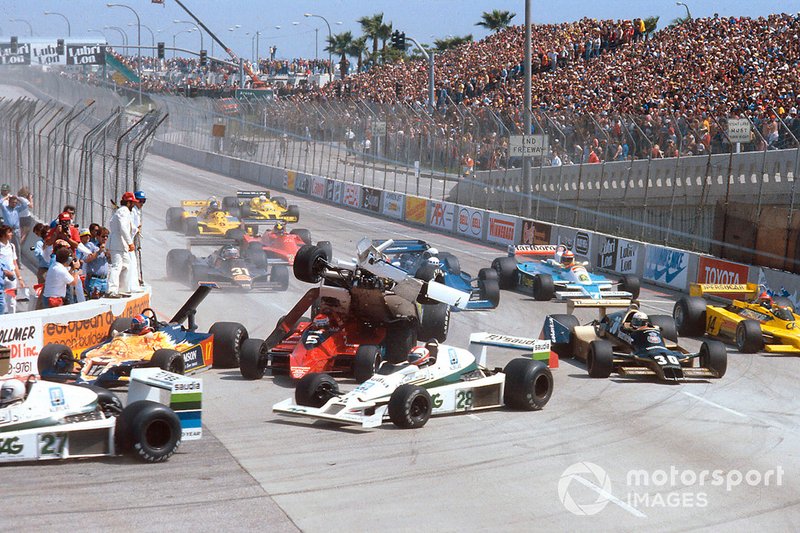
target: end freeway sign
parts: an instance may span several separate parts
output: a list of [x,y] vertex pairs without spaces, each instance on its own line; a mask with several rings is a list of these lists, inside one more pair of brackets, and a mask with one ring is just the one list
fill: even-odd
[[510,156],[542,156],[546,155],[549,147],[549,135],[512,135],[510,138]]

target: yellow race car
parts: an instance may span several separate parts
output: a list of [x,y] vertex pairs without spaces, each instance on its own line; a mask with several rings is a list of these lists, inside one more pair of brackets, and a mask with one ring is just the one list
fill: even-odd
[[231,239],[242,240],[245,234],[252,232],[251,228],[245,226],[239,218],[239,210],[224,210],[216,198],[212,197],[207,200],[185,200],[181,202],[181,207],[169,207],[166,216],[166,224],[168,229],[182,231],[188,236],[204,235],[215,236],[221,236]]
[[[753,353],[763,350],[769,353],[800,353],[800,315],[795,314],[794,306],[788,298],[779,296],[772,296],[765,287],[750,283],[746,284],[711,285],[707,284],[691,284],[690,295],[677,301],[674,307],[673,316],[680,335],[697,336],[707,335],[733,341],[741,353]],[[705,295],[715,296],[726,295],[733,299],[725,305],[716,305],[709,303],[701,296]]]
[[282,197],[271,197],[270,191],[237,191],[237,196],[224,197],[222,204],[223,208],[230,211],[238,211],[239,215],[244,219],[256,221],[266,221],[283,220],[287,222],[299,222],[299,208],[295,205],[287,205],[286,199]]

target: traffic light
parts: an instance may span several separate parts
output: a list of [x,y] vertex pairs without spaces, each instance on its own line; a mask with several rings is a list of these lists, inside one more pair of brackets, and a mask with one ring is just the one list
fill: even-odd
[[59,55],[64,55],[65,51],[64,50],[64,39],[59,39],[57,40],[56,53]]
[[397,46],[398,50],[405,51],[406,49],[405,40],[406,36],[404,32],[399,32],[398,38],[398,42]]
[[200,57],[199,55],[200,66],[206,66],[207,62],[207,51],[205,50],[200,50]]
[[158,59],[164,59],[165,57],[165,43],[163,42],[158,42],[157,45],[157,49]]
[[397,49],[399,35],[399,31],[395,30],[391,35],[391,47],[395,49]]
[[11,42],[10,40],[11,48],[11,53],[16,54],[18,51],[18,37],[16,36],[11,36]]

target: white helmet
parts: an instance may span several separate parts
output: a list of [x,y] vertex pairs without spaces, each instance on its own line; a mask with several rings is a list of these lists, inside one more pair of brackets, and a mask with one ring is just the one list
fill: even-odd
[[427,262],[432,265],[437,266],[438,266],[441,264],[440,260],[436,257],[434,256],[432,256],[428,258]]
[[267,201],[267,197],[265,195],[261,195],[257,198],[262,202],[266,202]]
[[630,322],[632,327],[637,328],[643,327],[648,323],[648,316],[644,312],[638,311],[632,315]]
[[4,382],[0,388],[0,407],[5,407],[23,400],[25,395],[25,387],[23,383],[16,379],[11,379]]
[[431,247],[427,249],[427,253],[431,255],[431,256],[435,256],[439,254],[439,250],[433,247]]

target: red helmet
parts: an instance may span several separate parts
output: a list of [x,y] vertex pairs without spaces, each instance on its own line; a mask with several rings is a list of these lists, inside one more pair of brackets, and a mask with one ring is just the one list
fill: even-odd
[[572,251],[568,250],[567,250],[562,254],[561,258],[561,262],[563,266],[571,266],[574,262],[574,255]]
[[138,201],[135,196],[133,192],[128,191],[123,194],[121,198],[121,203],[123,203],[128,202],[128,201],[137,203]]
[[62,212],[58,217],[59,222],[70,221],[72,220],[72,215],[68,212]]
[[772,299],[768,292],[766,291],[762,291],[758,298],[758,302],[762,304],[763,305],[771,305],[772,303]]
[[433,362],[429,349],[424,346],[418,346],[413,349],[408,355],[408,362],[417,366],[420,367],[424,366]]

